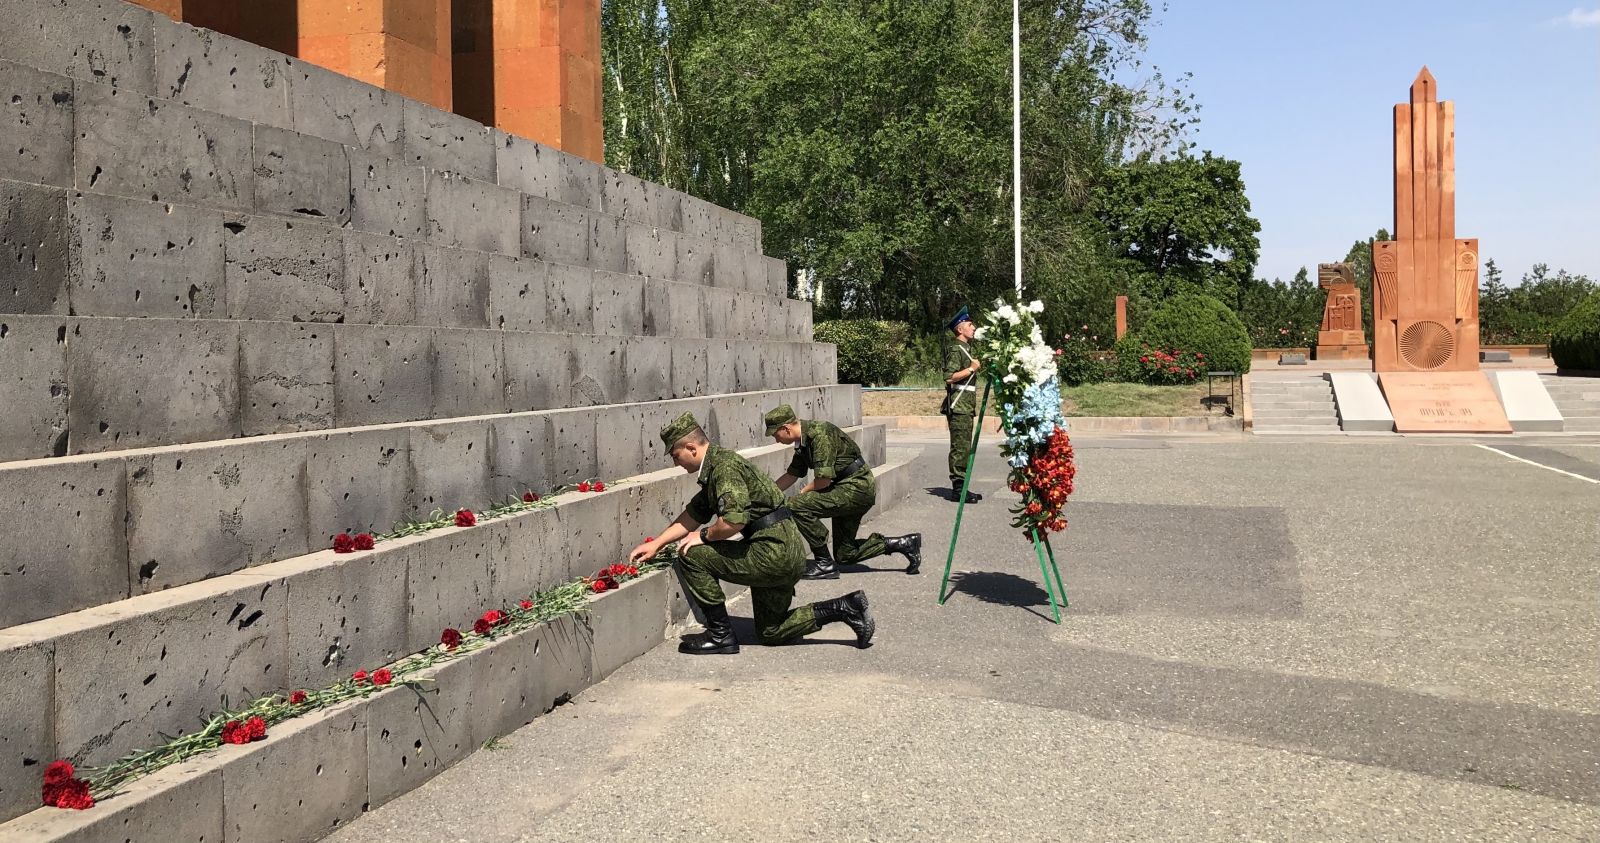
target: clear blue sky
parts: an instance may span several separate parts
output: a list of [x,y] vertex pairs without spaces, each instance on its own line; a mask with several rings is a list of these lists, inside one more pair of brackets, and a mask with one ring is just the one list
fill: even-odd
[[1481,256],[1494,259],[1513,284],[1537,261],[1600,279],[1600,0],[1333,0],[1170,0],[1151,33],[1147,58],[1169,78],[1192,71],[1190,89],[1203,108],[1193,138],[1197,146],[1240,161],[1253,212],[1262,224],[1258,277],[1290,279],[1298,268],[1341,259],[1352,242],[1392,223],[1392,105],[1406,100],[1409,83],[1425,64],[1439,81],[1439,98],[1456,101],[1457,237],[1479,237]]

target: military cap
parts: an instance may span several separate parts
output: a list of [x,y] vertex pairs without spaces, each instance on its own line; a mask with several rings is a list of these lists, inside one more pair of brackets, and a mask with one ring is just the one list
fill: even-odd
[[685,412],[660,430],[660,436],[666,452],[670,453],[673,446],[686,436],[699,429],[700,425],[691,412]]
[[783,404],[764,415],[766,435],[773,436],[778,428],[784,425],[797,420],[796,414],[791,405]]
[[972,320],[967,307],[963,306],[955,316],[947,325],[947,329],[953,331],[963,322],[970,322]]

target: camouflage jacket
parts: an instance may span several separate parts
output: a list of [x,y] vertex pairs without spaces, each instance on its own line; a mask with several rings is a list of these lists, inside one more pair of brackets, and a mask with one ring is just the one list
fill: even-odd
[[698,478],[701,488],[688,504],[687,512],[697,523],[708,524],[719,516],[732,524],[742,525],[773,512],[784,503],[785,497],[774,481],[748,460],[736,452],[713,444],[709,446]]
[[837,479],[837,475],[863,456],[854,441],[835,425],[825,420],[803,420],[801,424],[802,436],[796,447],[796,452],[786,471],[788,475],[798,478],[803,477],[809,472],[815,472],[816,477],[832,481]]

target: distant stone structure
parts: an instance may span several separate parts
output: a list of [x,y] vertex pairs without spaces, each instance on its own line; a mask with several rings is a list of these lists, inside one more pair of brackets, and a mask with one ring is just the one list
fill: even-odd
[[1317,356],[1319,360],[1341,360],[1364,359],[1369,356],[1362,323],[1360,294],[1349,266],[1344,263],[1318,264],[1318,285],[1328,292],[1318,337]]

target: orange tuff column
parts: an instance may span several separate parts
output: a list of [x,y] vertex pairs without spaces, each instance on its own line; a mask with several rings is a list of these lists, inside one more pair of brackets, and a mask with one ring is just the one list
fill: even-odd
[[298,56],[305,60],[446,110],[451,109],[453,95],[450,26],[451,0],[298,0]]
[[510,132],[597,162],[604,158],[600,44],[600,0],[456,0],[458,33],[472,42],[457,49],[456,68],[464,76],[457,86],[458,112]]
[[130,0],[132,3],[163,14],[172,19],[183,21],[183,0]]

